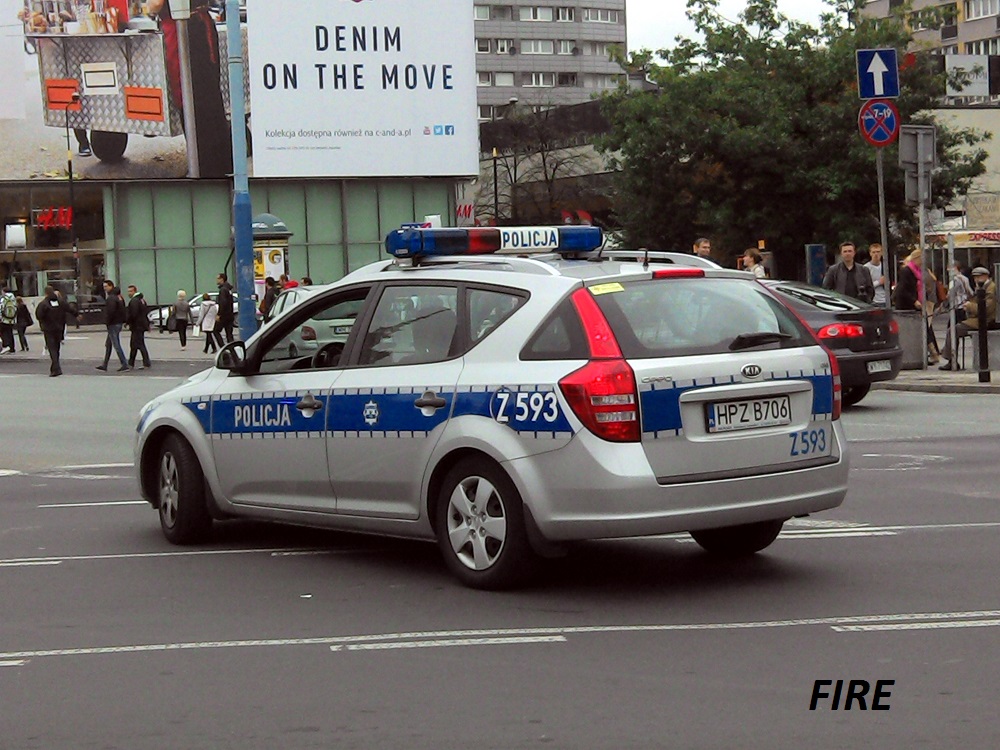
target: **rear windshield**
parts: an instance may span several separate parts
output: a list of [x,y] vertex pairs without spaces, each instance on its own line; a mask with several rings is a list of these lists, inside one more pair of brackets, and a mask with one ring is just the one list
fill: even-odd
[[870,310],[873,306],[859,300],[837,292],[803,284],[791,283],[782,283],[771,286],[773,290],[792,299],[818,309],[831,312]]
[[733,279],[692,278],[654,280],[599,286],[595,298],[611,325],[625,357],[633,359],[720,353],[751,349],[785,348],[813,345],[815,341],[810,332],[802,326],[790,311],[755,282]]

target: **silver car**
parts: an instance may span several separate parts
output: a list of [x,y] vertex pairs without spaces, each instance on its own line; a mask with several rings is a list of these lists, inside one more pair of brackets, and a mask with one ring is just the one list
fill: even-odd
[[[688,531],[705,550],[726,557],[752,554],[772,544],[787,519],[840,506],[846,494],[848,465],[837,363],[809,329],[765,287],[739,271],[592,257],[586,250],[601,244],[588,227],[463,230],[404,229],[389,235],[387,247],[400,258],[364,267],[295,306],[247,341],[228,344],[213,367],[144,406],[136,432],[135,463],[143,496],[156,508],[166,538],[181,545],[206,539],[214,520],[241,517],[437,541],[447,567],[468,586],[499,589],[524,581],[538,561],[574,540],[642,536]],[[352,319],[346,340],[326,342],[308,355],[288,356],[288,337],[312,319]],[[462,248],[567,251],[529,256],[435,254]]]

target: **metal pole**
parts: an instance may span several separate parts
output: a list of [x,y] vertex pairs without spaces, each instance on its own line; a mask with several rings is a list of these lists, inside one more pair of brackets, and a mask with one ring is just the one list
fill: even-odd
[[[892,254],[889,247],[888,240],[886,201],[884,179],[884,152],[882,148],[877,148],[876,153],[877,177],[880,224],[880,239],[883,249],[883,268],[892,268]],[[891,309],[891,295],[884,284],[882,289],[885,293],[885,309]],[[886,274],[887,281],[890,275]]]
[[200,178],[200,164],[199,166],[193,87],[191,74],[188,20],[178,18],[176,22],[179,64],[180,70],[183,116],[188,164],[188,176],[192,178]]
[[[923,159],[918,158],[918,189],[919,209],[918,213],[919,229],[919,240],[922,257],[921,283],[918,284],[918,298],[920,302],[923,324],[921,328],[922,355],[921,360],[921,370],[927,370],[927,349],[928,345],[927,326],[931,320],[927,316],[927,303],[925,291],[927,274],[929,267],[929,259],[926,249],[925,224],[926,220],[926,202],[929,196],[925,195],[924,184],[926,168]],[[923,132],[917,132],[918,144],[917,153],[922,154]]]
[[67,104],[64,110],[65,120],[65,132],[67,152],[67,164],[69,199],[69,226],[74,265],[73,293],[79,305],[80,283],[80,267],[78,241],[75,226],[75,202],[72,148],[70,140],[70,133],[68,113],[71,105],[79,100],[79,93],[73,92],[71,102]]
[[988,325],[986,303],[986,294],[985,283],[979,283],[976,292],[978,323],[978,350],[979,356],[978,383],[991,383],[990,365],[988,347]]
[[239,0],[226,0],[226,23],[230,93],[233,160],[233,202],[232,215],[235,251],[236,286],[239,303],[238,321],[241,339],[245,340],[256,331],[256,312],[253,264],[252,217],[248,180],[246,130],[246,107],[243,82],[244,78],[243,47]]
[[947,272],[946,277],[948,285],[949,331],[949,349],[951,353],[949,364],[952,371],[958,370],[956,318],[956,311],[954,307],[955,292],[957,291],[954,270],[954,260],[955,241],[953,233],[948,233],[947,240]]
[[492,151],[493,171],[493,177],[494,219],[496,227],[500,225],[499,214],[498,178],[498,166],[497,162],[498,158],[498,151],[495,146]]

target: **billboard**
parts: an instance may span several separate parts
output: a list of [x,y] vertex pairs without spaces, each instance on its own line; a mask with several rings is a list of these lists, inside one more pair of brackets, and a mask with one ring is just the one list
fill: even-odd
[[[249,162],[250,175],[287,177],[464,176],[479,172],[473,10],[466,0],[249,0],[243,29],[248,126],[254,151]],[[2,39],[5,76],[0,77],[4,105],[0,110],[0,180],[65,180],[67,147],[72,151],[74,175],[89,180],[223,178],[232,172],[229,114],[228,43],[220,2],[192,0],[186,59],[179,38],[181,26],[170,17],[169,0],[141,4],[143,10],[161,9],[157,17],[128,17],[132,3],[109,0],[116,12],[75,18],[77,3],[53,1],[62,11],[48,15],[18,12],[31,6],[21,0],[0,0],[0,10],[8,19]],[[191,71],[191,87],[181,87],[183,68]]]
[[298,0],[294,3],[252,0],[248,2],[254,172],[256,176],[283,177],[348,176],[471,176],[479,173],[473,6],[468,0]]

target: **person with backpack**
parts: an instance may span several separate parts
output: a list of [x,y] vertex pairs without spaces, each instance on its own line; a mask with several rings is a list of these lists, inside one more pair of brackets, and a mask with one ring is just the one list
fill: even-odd
[[17,318],[17,301],[15,295],[11,292],[10,288],[5,286],[0,294],[0,354],[13,354],[15,350],[14,334]]
[[120,362],[119,372],[129,371],[129,367],[120,340],[120,334],[126,318],[126,308],[119,289],[112,280],[106,280],[102,283],[105,294],[104,319],[107,331],[105,346],[105,356],[102,364],[95,368],[106,372],[113,348],[118,357]]
[[145,341],[145,334],[149,330],[148,307],[142,294],[134,284],[127,287],[129,300],[126,310],[126,323],[130,330],[130,350],[128,362],[129,367],[134,367],[137,353],[142,353],[143,368],[151,368],[151,361]]
[[26,334],[26,329],[34,324],[34,320],[29,310],[22,297],[18,296],[16,298],[17,305],[16,326],[20,347],[20,351],[24,352],[29,350]]
[[44,297],[37,306],[35,315],[37,319],[44,338],[45,346],[50,358],[50,377],[56,377],[62,375],[60,360],[60,350],[65,330],[67,316],[71,314],[67,304],[53,286],[47,285],[44,291]]

